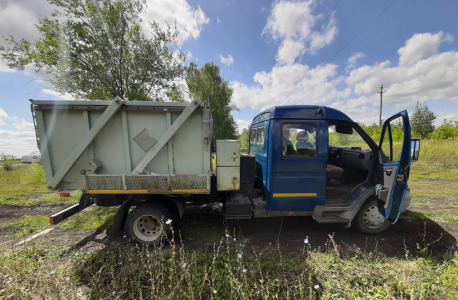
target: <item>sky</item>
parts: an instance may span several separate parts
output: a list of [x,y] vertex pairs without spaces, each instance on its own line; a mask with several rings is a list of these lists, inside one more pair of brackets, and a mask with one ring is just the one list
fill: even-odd
[[[387,91],[383,96],[383,120],[405,108],[410,112],[415,101],[425,102],[437,115],[436,125],[440,125],[444,119],[458,120],[458,1],[388,0],[371,1],[363,0],[252,1],[232,0],[147,0],[147,10],[142,19],[144,28],[153,20],[164,26],[175,22],[180,31],[179,48],[189,54],[186,65],[192,61],[202,66],[209,61],[221,66],[221,74],[233,89],[232,101],[241,111],[232,113],[240,131],[249,126],[253,117],[261,111],[273,106],[302,104],[325,105],[341,110],[355,121],[370,124],[378,121],[380,95],[376,93],[382,84]],[[0,60],[0,153],[19,156],[27,154],[37,149],[29,99],[72,99],[71,95],[60,95],[45,77],[38,76],[30,66],[21,71],[11,70]],[[35,39],[40,36],[34,25],[39,15],[49,15],[53,8],[46,0],[0,0],[0,36],[12,35],[18,38]]]

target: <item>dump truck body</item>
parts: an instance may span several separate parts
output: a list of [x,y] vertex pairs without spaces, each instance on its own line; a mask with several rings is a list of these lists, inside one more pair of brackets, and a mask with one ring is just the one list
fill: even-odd
[[124,101],[118,99],[113,101],[48,101],[32,100],[32,108],[37,129],[37,140],[43,156],[43,163],[49,188],[56,190],[84,190],[88,193],[94,194],[171,193],[175,194],[210,193],[211,151],[211,117],[209,105],[205,103],[179,103]]

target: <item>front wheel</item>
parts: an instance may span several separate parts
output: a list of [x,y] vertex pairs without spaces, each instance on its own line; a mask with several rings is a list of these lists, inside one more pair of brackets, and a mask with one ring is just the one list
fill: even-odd
[[161,205],[155,204],[145,204],[136,207],[134,210],[129,213],[126,220],[125,227],[128,237],[135,242],[141,245],[147,246],[158,245],[164,237],[171,235],[171,224],[172,214],[169,209]]
[[358,230],[366,234],[375,234],[380,233],[384,231],[389,227],[390,223],[385,217],[383,210],[383,206],[379,200],[375,199],[370,199],[363,205],[353,221]]

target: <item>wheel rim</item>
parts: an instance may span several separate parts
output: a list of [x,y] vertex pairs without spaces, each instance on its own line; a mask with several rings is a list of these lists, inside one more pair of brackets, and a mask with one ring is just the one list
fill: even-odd
[[159,238],[162,233],[162,222],[157,218],[151,215],[145,215],[137,217],[133,224],[133,229],[134,233],[140,240],[145,241],[153,241]]
[[363,215],[363,223],[369,228],[377,228],[381,227],[384,223],[385,222],[385,218],[380,212],[377,206],[373,205],[368,207],[365,211]]

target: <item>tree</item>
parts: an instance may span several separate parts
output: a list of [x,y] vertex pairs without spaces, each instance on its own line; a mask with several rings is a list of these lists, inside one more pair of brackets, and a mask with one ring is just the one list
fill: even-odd
[[248,152],[249,146],[249,136],[250,132],[249,129],[245,128],[244,128],[238,138],[238,140],[240,143],[240,150],[243,152]]
[[221,78],[219,66],[212,63],[207,63],[200,69],[198,69],[198,65],[192,62],[186,71],[186,80],[191,97],[194,97],[202,101],[209,101],[211,107],[211,111],[213,119],[214,131],[214,139],[237,139],[237,126],[231,112],[238,109],[233,105],[230,105],[233,90],[228,86],[228,82]]
[[176,79],[184,74],[184,62],[187,54],[176,49],[177,43],[178,31],[169,27],[163,31],[156,22],[151,22],[151,38],[147,37],[139,25],[141,21],[140,17],[146,8],[145,0],[47,0],[57,8],[49,17],[41,17],[36,25],[42,37],[33,42],[23,39],[18,41],[12,36],[6,38],[7,47],[2,47],[2,57],[10,67],[21,70],[27,65],[32,65],[38,73],[51,75],[51,82],[59,92],[67,92],[78,98],[91,99],[111,99],[117,96],[131,100],[181,100],[181,88]]
[[453,139],[458,138],[458,122],[453,123],[452,120],[444,120],[442,125],[435,130],[431,135],[432,140],[433,139]]
[[414,106],[412,115],[411,120],[411,127],[414,133],[422,138],[426,138],[433,132],[435,128],[434,126],[434,122],[436,118],[435,114],[431,111],[429,109],[426,103],[422,103],[417,101]]

